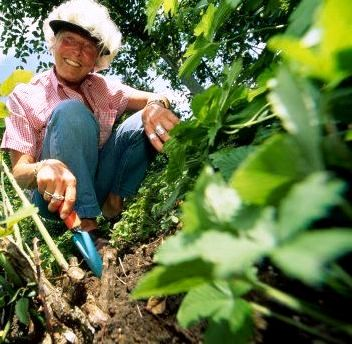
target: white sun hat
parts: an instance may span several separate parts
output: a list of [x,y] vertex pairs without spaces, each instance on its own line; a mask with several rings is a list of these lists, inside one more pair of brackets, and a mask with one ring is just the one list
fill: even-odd
[[55,35],[62,30],[66,30],[76,32],[82,35],[90,38],[97,42],[101,50],[101,52],[96,62],[95,71],[97,71],[108,68],[111,62],[116,55],[121,45],[121,34],[119,29],[111,19],[108,12],[107,8],[93,0],[70,0],[54,8],[45,21],[43,28],[46,41],[51,49],[56,42]]

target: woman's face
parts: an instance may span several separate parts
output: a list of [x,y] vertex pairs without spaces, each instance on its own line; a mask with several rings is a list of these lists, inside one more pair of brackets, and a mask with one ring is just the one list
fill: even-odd
[[98,49],[96,45],[93,41],[74,32],[65,31],[59,33],[56,44],[54,45],[53,49],[57,76],[60,81],[67,86],[72,87],[78,87],[89,72],[93,71],[98,55]]

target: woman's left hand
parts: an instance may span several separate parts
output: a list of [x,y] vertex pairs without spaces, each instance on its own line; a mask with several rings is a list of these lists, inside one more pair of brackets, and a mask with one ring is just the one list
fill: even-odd
[[146,106],[143,110],[142,115],[142,119],[145,131],[145,132],[151,143],[157,151],[162,152],[163,144],[170,139],[169,132],[176,124],[180,121],[178,117],[171,111],[158,104],[151,104]]

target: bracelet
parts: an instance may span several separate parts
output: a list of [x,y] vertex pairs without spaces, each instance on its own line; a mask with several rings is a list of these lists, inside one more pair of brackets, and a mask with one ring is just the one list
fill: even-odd
[[147,102],[146,107],[153,104],[157,104],[162,106],[167,109],[170,109],[170,103],[167,98],[161,99],[163,98],[157,98],[159,99],[154,99]]
[[46,159],[35,163],[35,166],[33,170],[34,179],[36,179],[39,171],[41,169],[43,165],[47,160]]

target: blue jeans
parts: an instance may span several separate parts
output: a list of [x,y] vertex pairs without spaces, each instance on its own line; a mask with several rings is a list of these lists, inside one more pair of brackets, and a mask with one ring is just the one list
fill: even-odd
[[[81,218],[94,218],[101,214],[101,207],[110,192],[123,198],[136,193],[145,175],[146,170],[154,155],[154,150],[144,132],[140,111],[128,118],[113,131],[105,144],[99,150],[99,123],[90,110],[81,102],[74,100],[65,100],[55,108],[49,120],[43,144],[41,159],[57,159],[65,163],[76,177],[77,185],[76,203],[74,208]],[[48,204],[39,192],[35,189],[32,200],[39,209],[39,213],[44,217],[51,219],[59,219],[58,215],[49,212],[47,208]]]

